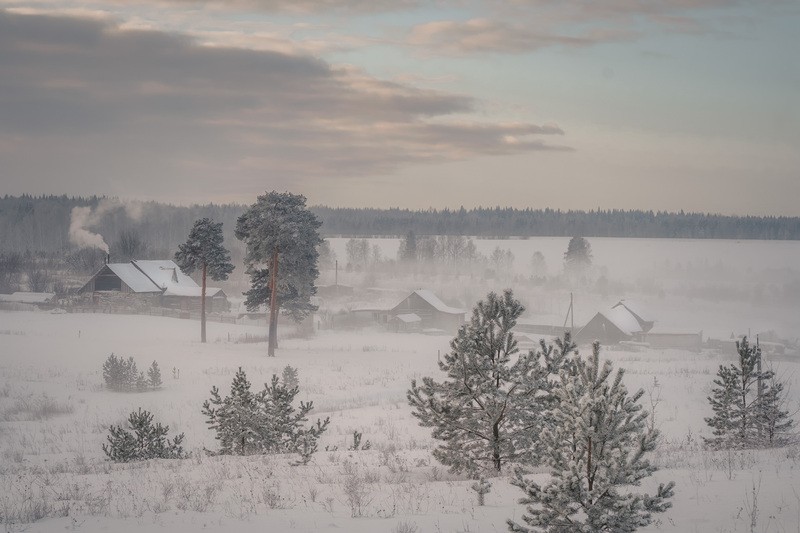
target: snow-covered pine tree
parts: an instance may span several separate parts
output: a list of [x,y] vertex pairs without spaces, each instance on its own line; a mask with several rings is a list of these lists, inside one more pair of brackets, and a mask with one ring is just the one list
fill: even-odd
[[781,446],[787,443],[794,427],[794,421],[790,416],[789,411],[785,409],[786,399],[784,395],[784,383],[778,380],[774,372],[770,369],[762,382],[762,396],[760,400],[758,417],[761,425],[761,439],[764,446]]
[[714,449],[731,448],[742,448],[774,445],[783,441],[787,432],[791,430],[793,423],[787,411],[783,410],[783,384],[777,380],[773,371],[758,371],[762,355],[759,345],[751,345],[745,336],[741,342],[737,341],[738,364],[720,365],[714,384],[716,385],[708,399],[714,413],[712,417],[706,418],[706,422],[713,430],[713,437],[705,439],[706,444]]
[[262,441],[263,452],[270,453],[300,452],[301,447],[307,449],[316,448],[315,442],[327,428],[330,419],[318,420],[316,425],[309,428],[304,428],[308,413],[313,409],[313,402],[300,402],[298,410],[293,407],[294,400],[299,391],[298,387],[290,388],[281,383],[277,375],[273,375],[270,383],[258,394],[257,399],[260,405],[261,415],[270,424],[269,438]]
[[105,385],[108,389],[115,390],[123,390],[124,388],[125,373],[123,369],[125,362],[122,358],[118,358],[113,352],[104,362],[102,368],[103,376]]
[[243,369],[239,367],[231,386],[230,394],[222,399],[216,386],[211,389],[211,399],[204,401],[202,413],[210,419],[206,422],[216,433],[216,438],[220,443],[220,454],[246,455],[260,452],[262,442],[267,425],[259,410],[259,403],[254,393],[250,389],[251,385]]
[[232,383],[230,395],[222,399],[216,386],[211,389],[212,398],[204,403],[202,413],[208,417],[209,428],[215,430],[220,444],[220,454],[243,455],[257,453],[277,453],[298,452],[306,463],[317,448],[316,441],[327,428],[330,419],[318,420],[315,426],[304,428],[308,413],[313,409],[313,402],[300,402],[299,409],[294,408],[293,403],[298,391],[297,387],[289,388],[282,384],[277,375],[273,375],[270,383],[265,385],[262,391],[254,394],[244,371],[240,367]]
[[185,457],[181,444],[184,438],[184,433],[179,434],[171,441],[166,437],[170,428],[159,423],[153,424],[153,415],[149,412],[140,408],[135,412],[130,413],[128,420],[128,428],[134,432],[132,433],[121,426],[117,427],[111,425],[110,434],[107,438],[109,445],[103,444],[102,448],[105,454],[114,462],[126,462],[159,458],[175,459]]
[[629,396],[622,382],[623,371],[619,370],[611,382],[612,365],[608,360],[601,366],[599,356],[600,346],[595,342],[591,358],[584,360],[577,356],[562,369],[560,385],[553,391],[559,401],[547,415],[548,422],[539,436],[547,452],[541,458],[543,463],[550,468],[551,480],[544,486],[527,481],[519,471],[513,483],[525,491],[526,497],[519,501],[528,506],[522,518],[526,526],[508,520],[509,531],[520,533],[562,533],[631,532],[652,522],[652,514],[669,509],[674,483],[659,486],[654,496],[632,492],[629,487],[638,485],[656,469],[644,456],[656,448],[658,432],[647,428],[647,414],[638,402],[644,391]]
[[[477,474],[484,470],[501,471],[503,465],[511,461],[532,461],[534,452],[532,435],[536,434],[542,422],[541,414],[548,400],[549,374],[555,372],[563,359],[559,351],[550,350],[540,353],[520,354],[512,330],[525,307],[507,289],[501,297],[492,292],[474,308],[471,321],[462,327],[451,343],[451,352],[444,355],[438,366],[448,375],[444,381],[436,382],[432,377],[424,377],[421,384],[413,380],[407,398],[420,425],[433,428],[433,437],[442,442],[433,452],[434,456],[454,472]],[[566,338],[566,350],[574,350],[574,345]]]
[[175,261],[184,273],[190,274],[196,270],[201,271],[201,342],[206,343],[206,298],[207,276],[216,281],[226,280],[234,268],[230,261],[230,253],[223,245],[222,222],[216,223],[207,218],[203,218],[196,221],[190,232],[187,241],[179,246],[179,250],[175,253]]
[[148,370],[148,384],[151,388],[156,389],[162,386],[162,382],[160,369],[155,359]]
[[286,387],[290,389],[297,388],[299,384],[298,370],[290,365],[286,365],[282,372],[282,377],[283,383]]

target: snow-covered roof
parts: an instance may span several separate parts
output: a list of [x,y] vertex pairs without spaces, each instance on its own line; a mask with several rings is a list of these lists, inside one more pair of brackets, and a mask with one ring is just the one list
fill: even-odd
[[640,302],[635,300],[623,299],[613,306],[612,309],[622,307],[626,309],[636,317],[643,329],[647,322],[654,322],[654,321],[647,308]]
[[[164,296],[196,297],[200,299],[202,292],[202,287],[197,286],[193,287],[174,285],[167,287],[164,292]],[[223,292],[221,288],[207,287],[206,292],[206,297],[214,297]]]
[[642,327],[636,317],[628,309],[623,306],[616,306],[608,311],[602,313],[608,320],[624,333],[630,336],[643,331]]
[[163,289],[176,286],[183,287],[198,287],[197,283],[187,275],[183,273],[174,261],[170,260],[134,260],[130,262],[140,270],[159,287]]
[[440,312],[451,314],[464,314],[465,310],[448,306],[431,291],[426,289],[420,289],[415,291],[416,294]]
[[[180,270],[176,263],[171,260],[133,260],[128,263],[108,263],[106,266],[135,293],[162,293],[173,296],[193,296],[200,297],[201,288],[194,280]],[[207,296],[213,296],[222,289],[207,289]]]
[[162,292],[162,289],[158,286],[132,263],[108,263],[106,266],[118,277],[135,293],[147,293]]
[[0,294],[0,301],[19,303],[29,303],[33,304],[38,303],[48,303],[55,297],[55,293],[25,292],[15,292],[11,294]]
[[406,314],[400,314],[396,315],[397,319],[405,323],[410,323],[421,322],[421,317],[414,313],[408,313]]

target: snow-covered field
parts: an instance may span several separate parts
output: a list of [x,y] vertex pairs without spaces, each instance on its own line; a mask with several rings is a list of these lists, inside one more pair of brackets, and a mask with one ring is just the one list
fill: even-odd
[[[321,332],[309,339],[283,338],[275,359],[265,357],[266,345],[233,342],[246,334],[263,334],[263,328],[209,323],[208,344],[197,343],[198,323],[162,317],[0,312],[0,511],[6,530],[61,531],[65,529],[117,531],[214,531],[481,532],[506,531],[505,519],[519,517],[523,509],[516,501],[523,494],[503,477],[495,479],[485,507],[478,507],[468,479],[450,475],[429,453],[434,444],[427,430],[417,426],[404,397],[411,380],[426,375],[438,376],[437,352],[447,350],[449,338],[372,332]],[[707,532],[743,531],[800,532],[800,448],[736,452],[704,452],[701,437],[708,434],[702,418],[711,414],[706,401],[716,369],[728,356],[677,351],[607,352],[603,354],[625,369],[628,389],[646,388],[645,405],[654,398],[656,419],[665,436],[656,458],[662,468],[647,484],[676,480],[675,506],[644,531]],[[330,415],[331,424],[312,463],[293,467],[294,457],[208,457],[201,449],[216,449],[213,433],[207,429],[199,408],[214,384],[225,394],[236,369],[243,366],[254,385],[262,384],[289,364],[299,369],[301,398],[315,401],[314,419]],[[184,431],[192,458],[117,465],[106,461],[101,450],[110,424],[119,424],[138,406],[153,411],[157,420],[170,426],[170,434]],[[165,386],[156,392],[115,394],[102,388],[101,364],[111,352],[124,357],[133,356],[141,369],[158,360]],[[775,370],[788,381],[792,410],[798,407],[800,384],[797,361],[775,361]],[[373,444],[369,451],[347,451],[355,429]],[[27,524],[9,524],[9,519],[38,520]]]

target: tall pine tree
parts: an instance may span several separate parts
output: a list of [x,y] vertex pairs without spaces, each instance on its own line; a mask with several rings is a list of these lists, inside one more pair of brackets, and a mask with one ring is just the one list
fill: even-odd
[[663,512],[671,506],[673,483],[659,486],[654,496],[629,490],[656,470],[645,456],[656,448],[658,431],[647,428],[647,414],[638,402],[644,391],[629,396],[622,382],[622,369],[611,381],[612,367],[610,360],[601,365],[599,358],[599,343],[594,343],[592,355],[587,361],[576,356],[562,368],[559,385],[554,391],[557,401],[547,415],[547,423],[538,437],[545,452],[541,457],[542,463],[550,469],[551,480],[544,486],[525,480],[520,471],[513,482],[527,494],[520,502],[528,506],[522,520],[526,526],[508,520],[509,531],[519,533],[560,533],[631,532],[652,522],[653,513]]
[[547,401],[550,374],[557,373],[565,355],[576,348],[567,337],[556,352],[552,348],[541,353],[520,353],[512,331],[524,308],[509,289],[501,296],[491,293],[475,307],[470,323],[462,327],[451,343],[451,352],[445,355],[439,366],[448,375],[442,383],[426,376],[420,385],[414,380],[406,396],[420,425],[433,428],[433,437],[442,442],[432,454],[454,472],[477,474],[485,470],[501,471],[503,465],[511,461],[531,460],[535,447],[530,438],[542,424],[541,414]]
[[203,218],[196,221],[185,243],[180,245],[175,255],[175,261],[184,273],[190,274],[196,270],[202,271],[201,306],[201,342],[206,343],[206,300],[207,278],[209,276],[216,281],[226,280],[235,267],[230,262],[230,253],[223,245],[222,222],[216,223],[207,218]]
[[251,289],[245,293],[247,308],[253,310],[264,304],[269,304],[270,311],[268,356],[274,356],[277,345],[277,328],[278,314],[281,309],[296,321],[300,321],[317,308],[309,300],[316,292],[315,282],[319,274],[317,263],[319,254],[318,246],[322,242],[318,232],[321,222],[306,207],[305,196],[273,191],[260,197],[237,221],[235,236],[247,244],[245,261],[251,280]]

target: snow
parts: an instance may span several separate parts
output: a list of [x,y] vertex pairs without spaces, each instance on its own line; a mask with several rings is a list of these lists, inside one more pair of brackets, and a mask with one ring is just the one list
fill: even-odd
[[0,294],[0,301],[6,302],[21,303],[36,304],[47,303],[51,301],[55,295],[54,293],[24,292],[15,292],[11,294]]
[[641,325],[637,319],[629,310],[624,307],[614,307],[601,313],[612,323],[624,333],[629,336],[642,331]]
[[162,288],[158,286],[135,266],[133,263],[110,263],[106,265],[115,274],[135,293],[155,293],[162,292]]
[[631,313],[638,317],[637,319],[646,322],[655,322],[655,317],[651,316],[646,306],[637,300],[623,299],[613,306],[613,308],[622,307],[626,308]]
[[158,286],[163,289],[170,287],[198,287],[197,283],[190,277],[183,273],[172,260],[133,260],[132,263],[139,269]]
[[397,319],[405,323],[410,323],[421,322],[421,317],[414,313],[408,313],[406,314],[400,314],[396,315]]
[[[333,530],[360,533],[405,531],[430,532],[505,532],[505,519],[520,520],[522,492],[509,484],[509,473],[489,479],[493,486],[485,507],[478,507],[470,478],[451,475],[430,456],[434,440],[412,415],[405,396],[412,380],[427,376],[441,378],[436,352],[446,353],[451,337],[369,331],[353,332],[320,331],[309,339],[294,336],[286,321],[281,322],[282,339],[275,358],[267,358],[265,343],[236,343],[243,336],[265,335],[265,326],[208,323],[208,344],[198,343],[199,322],[165,317],[0,312],[0,510],[20,512],[44,501],[53,513],[68,506],[69,516],[45,518],[30,525],[9,528],[47,533],[69,529],[88,531],[240,531],[311,532]],[[642,402],[649,411],[656,397],[656,419],[664,437],[653,459],[661,469],[636,490],[652,491],[657,482],[677,481],[674,507],[643,531],[705,532],[750,531],[749,507],[756,486],[759,513],[755,532],[797,531],[800,526],[800,447],[753,451],[715,452],[703,450],[700,437],[710,435],[703,418],[711,414],[706,401],[717,367],[732,360],[733,354],[671,350],[618,351],[604,348],[601,356],[626,369],[625,384],[631,392],[644,387]],[[256,388],[289,364],[299,370],[300,399],[314,401],[313,418],[331,416],[331,426],[309,466],[290,466],[296,457],[208,457],[201,450],[217,448],[212,434],[199,410],[214,384],[226,393],[237,367],[243,367]],[[117,465],[106,462],[100,448],[111,424],[119,424],[138,406],[149,410],[174,433],[184,432],[192,458]],[[142,370],[157,359],[165,385],[161,390],[143,393],[113,393],[102,388],[101,364],[111,352],[134,359]],[[796,411],[800,397],[800,363],[793,359],[770,362],[788,382],[790,408]],[[70,410],[41,419],[21,408],[44,394]],[[355,480],[363,488],[361,515],[354,511],[346,488]],[[369,451],[348,451],[355,429],[373,444]],[[723,322],[731,322],[738,310],[728,304],[728,315],[713,310]],[[694,323],[705,309],[689,306],[683,310]],[[533,477],[545,483],[548,475],[539,472]],[[650,395],[655,378],[659,387]]]
[[460,309],[446,305],[443,301],[431,291],[427,289],[418,289],[420,290],[413,291],[436,309],[441,312],[449,314],[460,314],[462,315],[467,311]]
[[[172,284],[174,285],[168,285],[163,294],[167,296],[196,297],[200,298],[202,294],[202,287],[196,286],[182,286]],[[206,287],[206,297],[213,297],[222,292],[222,288]]]

